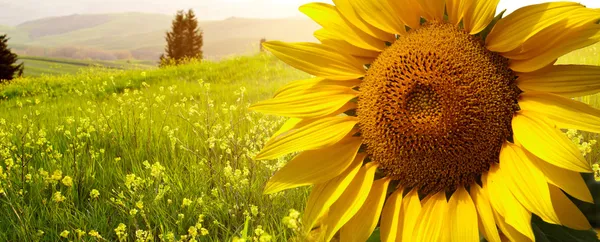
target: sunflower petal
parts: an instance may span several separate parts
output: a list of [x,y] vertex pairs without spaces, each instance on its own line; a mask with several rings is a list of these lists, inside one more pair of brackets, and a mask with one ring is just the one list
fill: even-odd
[[506,142],[502,147],[499,158],[500,162],[500,171],[504,172],[505,184],[514,196],[525,208],[541,217],[544,221],[556,224],[560,223],[552,205],[548,184],[544,175],[531,161],[523,148],[517,145]]
[[369,24],[359,16],[355,10],[350,2],[351,0],[332,0],[338,10],[345,19],[353,25],[364,32],[368,34],[381,40],[391,42],[395,41],[395,37],[394,35],[381,30]]
[[576,65],[554,65],[535,72],[523,73],[517,73],[517,84],[520,89],[524,91],[533,91],[548,92],[567,97],[576,97],[594,94],[600,92],[600,66]]
[[417,219],[413,232],[414,241],[423,241],[427,242],[432,241],[438,241],[442,234],[444,223],[446,219],[446,215],[448,211],[448,204],[446,200],[445,192],[442,191],[432,196],[425,202],[421,211]]
[[353,56],[366,57],[377,57],[380,53],[377,51],[368,50],[357,47],[353,45],[342,39],[340,39],[335,35],[329,31],[325,29],[320,29],[316,31],[315,30],[314,35],[322,44],[347,53]]
[[295,95],[287,95],[278,97],[253,104],[249,109],[263,113],[289,117],[304,118],[318,118],[327,116],[338,110],[351,100],[357,97],[358,93],[351,88],[347,87],[331,85],[322,85],[311,88],[308,93],[303,90]]
[[398,227],[402,205],[402,200],[403,188],[398,188],[394,193],[392,193],[385,203],[382,213],[381,218],[380,230],[381,242],[390,242],[397,241],[398,233]]
[[305,151],[301,153],[291,160],[270,178],[265,188],[265,194],[269,194],[292,188],[308,185],[322,183],[335,177],[341,174],[350,166],[356,155],[362,143],[360,137],[353,137],[344,140],[333,145],[322,149]]
[[422,11],[423,9],[423,15],[426,19],[431,21],[434,20],[442,21],[444,16],[445,4],[445,0],[418,0],[416,1],[420,4]]
[[376,51],[382,51],[385,47],[385,42],[372,36],[367,34],[350,23],[346,20],[342,16],[335,6],[323,3],[311,3],[300,6],[299,10],[312,19],[324,28],[333,34],[353,45],[364,49]]
[[446,0],[446,10],[448,15],[449,21],[453,24],[457,25],[460,23],[464,16],[466,11],[471,5],[472,4],[478,0]]
[[385,199],[387,192],[387,188],[391,179],[388,178],[384,178],[374,181],[368,196],[364,203],[358,211],[340,230],[340,241],[360,242],[367,241],[370,236],[377,225]]
[[277,158],[286,154],[298,151],[318,149],[332,145],[343,139],[354,127],[358,122],[356,117],[344,116],[338,116],[334,117],[323,118],[291,131],[285,136],[274,140],[270,140],[256,157],[257,160]]
[[455,241],[459,242],[468,241],[479,241],[478,220],[477,211],[473,201],[464,187],[460,186],[454,193],[448,201],[448,219],[450,231],[449,230],[450,241]]
[[474,203],[477,209],[479,222],[479,229],[482,233],[486,240],[492,242],[501,242],[500,237],[497,229],[495,220],[491,205],[486,191],[477,184],[475,184],[470,187],[470,193]]
[[528,152],[526,152],[530,161],[541,171],[543,172],[546,178],[547,182],[551,184],[560,188],[570,195],[582,201],[590,203],[594,203],[593,198],[587,186],[580,173],[565,169],[563,169],[548,163],[531,154]]
[[377,164],[372,162],[365,165],[364,167],[360,169],[358,173],[341,196],[339,198],[330,208],[328,215],[323,223],[325,224],[327,230],[325,234],[326,241],[330,241],[334,234],[356,214],[366,200],[372,185],[375,172],[377,168]]
[[305,120],[296,118],[289,118],[280,128],[280,129],[273,134],[270,139],[270,140],[274,140],[279,138],[282,135],[288,132],[293,129],[297,126],[299,127],[304,125],[310,123]]
[[420,20],[423,11],[418,1],[420,0],[388,0],[388,2],[394,11],[403,23],[411,28],[415,29],[420,26]]
[[406,29],[404,24],[400,21],[392,10],[387,0],[354,0],[350,1],[356,12],[360,16],[367,22],[372,25],[386,32],[393,34],[402,34],[406,33]]
[[[534,239],[526,236],[517,230],[512,226],[509,224],[505,222],[505,218],[494,211],[494,214],[495,220],[498,226],[502,232],[501,239],[502,237],[502,241],[517,241],[521,242],[530,241],[535,241]],[[505,236],[508,240],[504,240],[503,236]]]
[[360,169],[363,161],[366,156],[363,154],[358,154],[352,164],[340,175],[326,182],[314,186],[309,196],[302,220],[304,224],[305,232],[308,232],[331,206],[342,194],[353,180]]
[[351,56],[321,44],[311,43],[286,43],[278,41],[269,41],[262,45],[281,60],[286,63],[298,69],[319,77],[335,80],[350,80],[357,79],[364,76],[365,72],[363,65]]
[[592,228],[585,216],[573,202],[571,202],[567,196],[558,188],[554,186],[550,186],[550,190],[552,197],[552,202],[554,203],[556,210],[562,225],[571,228],[579,230],[588,230]]
[[[552,29],[554,32],[548,33],[538,39],[540,40],[528,40],[536,44],[536,46],[531,48],[531,51],[525,55],[527,59],[511,60],[509,67],[513,70],[519,72],[529,72],[541,69],[547,66],[553,62],[558,58],[570,52],[596,43],[600,41],[600,24],[592,23],[589,25],[574,29],[565,30],[560,28]],[[553,41],[547,41],[547,36],[552,36]],[[593,20],[597,22],[597,18]],[[510,57],[504,56],[510,59]]]
[[395,240],[401,239],[400,241],[414,241],[414,231],[420,214],[422,209],[421,202],[417,190],[413,189],[403,198],[402,202],[402,206],[400,210],[400,215],[398,219],[398,224],[397,239]]
[[[488,194],[493,210],[507,220],[504,221],[522,234],[534,241],[534,235],[531,226],[531,212],[527,211],[513,195],[505,184],[506,184],[506,178],[498,165],[492,165],[485,178],[486,182]],[[499,224],[498,218],[496,218],[496,223]]]
[[467,9],[463,21],[465,29],[473,35],[478,33],[484,30],[492,20],[494,17],[499,0],[473,0],[473,2]]
[[538,92],[526,92],[521,94],[518,104],[522,110],[529,110],[541,114],[551,120],[560,128],[568,128],[600,133],[600,110],[594,108],[584,103],[576,101],[553,94]]
[[311,78],[309,79],[293,81],[285,85],[280,88],[275,92],[274,97],[280,97],[300,94],[312,92],[315,90],[312,90],[321,86],[336,86],[352,88],[361,84],[361,80],[357,79],[351,80],[331,80],[320,78]]
[[570,15],[572,11],[583,8],[581,4],[569,2],[554,2],[550,3],[545,3],[526,6],[519,9],[498,21],[486,39],[486,46],[490,51],[499,52],[506,52],[511,51],[519,47],[528,39],[543,30],[565,19]]
[[519,111],[513,118],[512,125],[515,142],[520,144],[531,153],[551,164],[574,171],[581,172],[590,172],[592,171],[590,166],[578,149],[562,132],[542,119],[535,117],[535,113],[524,111]]

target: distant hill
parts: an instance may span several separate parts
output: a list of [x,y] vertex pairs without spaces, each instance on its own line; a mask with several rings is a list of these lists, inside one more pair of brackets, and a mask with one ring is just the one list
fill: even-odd
[[[157,58],[163,51],[165,43],[164,38],[165,34],[170,28],[172,16],[160,14],[138,13],[122,13],[120,14],[103,14],[73,15],[40,19],[23,23],[13,27],[0,25],[0,33],[7,33],[11,39],[8,44],[18,50],[23,51],[32,47],[55,47],[74,46],[113,51],[124,50],[130,51],[135,54],[142,52],[147,56]],[[266,19],[229,18],[221,21],[203,21],[198,24],[204,33],[204,55],[213,59],[236,54],[254,53],[258,51],[259,40],[264,37],[269,40],[300,41],[316,41],[311,34],[320,27],[306,18]]]
[[20,56],[19,63],[24,61],[25,65],[24,76],[38,76],[43,74],[46,75],[56,75],[73,73],[77,73],[79,70],[91,67],[97,67],[111,69],[127,70],[132,69],[155,69],[157,64],[150,61],[136,61],[132,62],[120,61],[101,61],[81,60],[77,60],[58,58],[32,57],[28,56]]

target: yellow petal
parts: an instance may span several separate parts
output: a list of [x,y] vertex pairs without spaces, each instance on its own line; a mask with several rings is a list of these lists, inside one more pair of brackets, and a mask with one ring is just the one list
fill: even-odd
[[517,84],[520,89],[524,91],[535,91],[548,92],[567,97],[576,97],[594,94],[600,92],[600,66],[574,65],[554,65],[535,72],[523,73],[517,73]]
[[327,230],[325,234],[326,241],[330,241],[334,234],[356,214],[366,200],[372,185],[375,172],[378,165],[372,162],[365,165],[358,173],[341,196],[339,198],[331,207],[327,216],[324,222]]
[[426,19],[431,21],[434,20],[442,21],[443,19],[445,7],[445,0],[418,0],[416,1],[420,4],[422,11],[423,9],[423,17]]
[[276,41],[269,41],[262,45],[281,60],[286,63],[298,69],[319,77],[335,80],[350,80],[357,79],[364,76],[365,72],[363,65],[350,55],[320,44],[312,43],[287,43]]
[[[512,226],[511,225],[506,223],[504,217],[500,215],[495,211],[494,212],[495,221],[502,232],[503,234],[501,235],[502,241],[517,241],[522,242],[531,241],[535,241],[534,239],[526,236],[517,230]],[[504,236],[509,240],[505,240]]]
[[448,204],[446,200],[445,192],[442,191],[430,197],[427,202],[425,202],[417,219],[413,232],[414,241],[423,241],[427,242],[432,241],[438,241],[442,234],[444,223],[446,219],[446,215],[448,211]]
[[385,47],[385,42],[363,32],[363,31],[356,27],[346,20],[342,16],[335,6],[323,3],[310,3],[301,6],[299,10],[312,19],[324,28],[333,34],[353,45],[364,49],[376,51],[382,51]]
[[502,147],[499,158],[500,162],[500,171],[504,172],[505,184],[517,200],[528,210],[538,215],[546,222],[556,224],[560,223],[552,205],[548,184],[544,175],[531,161],[523,148],[517,145],[506,142]]
[[342,39],[340,39],[335,35],[329,31],[325,29],[322,29],[315,31],[314,35],[322,44],[344,52],[349,54],[353,56],[370,57],[376,57],[381,53],[377,51],[368,50],[357,47],[353,45]]
[[312,229],[318,220],[324,218],[324,215],[330,207],[345,191],[360,169],[363,161],[366,156],[365,154],[358,154],[350,166],[340,175],[326,182],[320,184],[316,184],[313,188],[308,199],[305,211],[302,219],[303,221],[306,232]]
[[366,154],[358,154],[352,164],[341,175],[326,182],[314,186],[309,196],[302,220],[304,224],[304,229],[308,231],[313,228],[313,227],[317,221],[343,193],[354,178],[360,169]]
[[552,201],[554,204],[557,213],[561,222],[561,224],[567,227],[579,230],[588,230],[592,228],[585,216],[578,208],[569,199],[560,189],[554,186],[550,186],[550,189],[552,197]]
[[[497,165],[492,165],[485,178],[487,187],[488,196],[493,209],[495,211],[505,219],[505,222],[524,235],[534,241],[534,235],[531,226],[531,212],[527,211],[513,195],[507,187],[506,184],[506,179],[503,172],[500,171],[500,167]],[[499,224],[497,217],[495,222]]]
[[368,196],[366,200],[355,215],[340,229],[340,241],[359,242],[363,242],[368,240],[378,223],[382,208],[387,194],[387,190],[390,180],[389,178],[384,178],[374,181]]
[[451,197],[448,202],[448,216],[450,241],[462,242],[471,241],[479,241],[478,220],[477,211],[473,201],[464,187],[460,186]]
[[332,85],[337,86],[341,86],[351,88],[358,86],[362,81],[358,79],[350,80],[341,80],[343,81],[335,80],[331,80],[320,78],[311,78],[309,79],[293,81],[285,85],[280,88],[275,92],[274,97],[280,97],[292,95],[296,95],[300,94],[313,92],[314,89],[320,86],[328,86]]
[[339,142],[331,146],[322,149],[305,151],[301,153],[291,160],[271,177],[267,183],[265,189],[265,194],[275,193],[283,190],[307,185],[311,185],[325,182],[343,173],[351,164],[355,157],[362,143],[361,137],[352,137]]
[[[527,40],[533,42],[536,46],[530,52],[525,54],[526,59],[515,60],[511,60],[509,67],[513,70],[519,72],[529,72],[541,69],[547,66],[553,62],[558,58],[572,51],[597,43],[600,39],[600,26],[594,22],[589,25],[577,28],[565,30],[560,28],[552,29],[553,32],[546,34],[537,40]],[[546,36],[550,36],[555,40],[548,43]]]
[[400,216],[398,219],[398,231],[396,237],[402,239],[399,241],[413,241],[414,235],[415,226],[417,223],[419,215],[421,212],[421,202],[417,190],[413,189],[403,198],[402,203],[402,207],[400,211]]
[[319,149],[332,145],[338,142],[348,135],[357,123],[358,121],[356,117],[344,116],[338,116],[334,117],[323,118],[291,131],[285,136],[274,140],[270,140],[256,157],[257,160],[276,158],[292,152]]
[[600,133],[600,110],[594,108],[584,103],[567,98],[558,95],[540,92],[526,92],[521,94],[520,98],[518,102],[521,109],[524,110],[532,111],[546,117],[560,128],[567,128]]
[[398,227],[402,205],[402,201],[403,189],[399,188],[393,193],[392,193],[385,203],[382,211],[380,229],[380,236],[382,242],[390,242],[397,241],[398,233]]
[[389,42],[393,42],[396,40],[394,35],[381,30],[369,24],[358,15],[350,2],[352,0],[332,0],[337,9],[346,20],[359,29],[368,34],[381,40]]
[[350,1],[356,12],[360,17],[370,24],[386,32],[393,34],[402,34],[406,33],[406,29],[404,24],[397,17],[395,13],[391,8],[387,0],[354,0]]
[[295,95],[287,95],[277,97],[254,104],[248,109],[263,113],[289,117],[304,118],[318,118],[327,116],[335,112],[345,105],[351,100],[357,97],[358,93],[351,88],[342,86],[328,85],[320,85],[312,88],[307,92],[300,91]]
[[539,32],[565,19],[575,10],[583,7],[581,4],[569,2],[551,2],[526,6],[519,9],[498,21],[486,38],[486,45],[489,50],[496,52],[507,52],[515,49],[522,45],[525,41]]
[[460,23],[463,18],[466,11],[471,5],[472,4],[478,0],[446,0],[446,9],[448,16],[448,20],[452,23],[456,25]]
[[470,187],[470,193],[474,203],[477,209],[479,222],[479,229],[482,233],[486,240],[492,242],[501,242],[500,237],[497,229],[496,224],[493,213],[487,193],[487,191],[485,191],[477,184],[475,184]]
[[285,134],[296,127],[300,127],[310,123],[314,121],[313,119],[309,122],[306,120],[295,118],[289,118],[280,128],[280,129],[273,134],[270,139],[270,140],[274,140],[280,138],[280,136]]
[[528,152],[526,152],[530,160],[539,170],[543,172],[546,178],[547,182],[551,184],[560,188],[570,195],[578,199],[589,203],[593,203],[593,198],[587,186],[580,173],[565,169],[563,169],[548,163],[531,154]]
[[473,0],[473,3],[469,6],[464,15],[463,21],[465,29],[473,35],[478,33],[484,30],[492,20],[494,17],[499,0]]
[[398,18],[406,25],[414,29],[420,27],[420,19],[422,15],[423,10],[422,10],[418,0],[388,0],[388,2],[397,14]]
[[535,113],[524,111],[520,111],[513,117],[512,124],[514,139],[516,143],[520,144],[530,152],[545,161],[556,166],[578,172],[590,172],[592,171],[590,166],[578,149],[561,131],[544,120],[537,117],[535,117]]

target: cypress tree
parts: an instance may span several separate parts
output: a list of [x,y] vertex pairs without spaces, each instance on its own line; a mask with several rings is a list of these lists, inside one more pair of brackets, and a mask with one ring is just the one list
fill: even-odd
[[24,67],[22,63],[17,65],[18,56],[11,51],[8,47],[7,43],[9,39],[6,35],[0,35],[0,83],[10,81],[15,77],[22,76]]

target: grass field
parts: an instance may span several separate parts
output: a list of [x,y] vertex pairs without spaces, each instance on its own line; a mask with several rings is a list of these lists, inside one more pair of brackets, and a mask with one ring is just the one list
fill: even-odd
[[[298,188],[267,196],[261,194],[266,180],[290,158],[268,161],[255,161],[251,159],[283,120],[279,118],[246,111],[249,104],[270,97],[278,87],[292,80],[309,77],[267,55],[237,57],[218,62],[205,62],[154,70],[83,69],[77,74],[23,78],[0,88],[0,200],[0,241],[150,241],[229,241],[235,238],[243,238],[247,241],[287,241],[295,237],[299,225],[298,212],[302,212],[309,188]],[[595,46],[564,57],[560,62],[600,65]],[[581,205],[591,221],[598,228],[597,205]],[[600,159],[600,148],[592,145],[592,152],[585,156],[595,163]],[[584,99],[600,108],[600,99],[596,96]],[[589,175],[589,184],[598,199],[600,193]],[[584,133],[580,144],[599,137]]]
[[81,60],[57,58],[26,56],[19,56],[19,63],[23,62],[25,65],[24,76],[31,77],[41,76],[42,74],[47,75],[74,74],[78,72],[82,69],[86,69],[90,67],[125,70],[136,69],[149,69],[156,68],[157,64],[150,61],[145,61],[133,60],[128,62],[126,61],[110,61],[88,60]]

